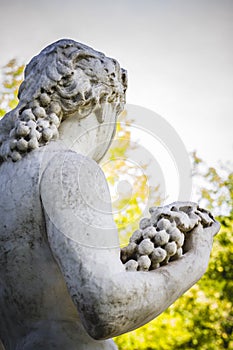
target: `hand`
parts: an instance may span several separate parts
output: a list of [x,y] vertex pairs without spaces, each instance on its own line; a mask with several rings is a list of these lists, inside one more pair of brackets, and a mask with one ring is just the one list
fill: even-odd
[[209,251],[211,251],[213,242],[213,237],[218,233],[220,229],[220,225],[217,221],[213,219],[211,224],[209,226],[205,227],[200,223],[192,230],[190,232],[186,233],[186,237],[183,249],[184,249],[184,253],[191,251],[197,252],[202,247],[208,247]]
[[204,209],[199,207],[196,203],[190,202],[176,202],[164,207],[163,213],[176,223],[177,227],[185,234],[185,239],[183,248],[183,252],[185,253],[191,250],[200,250],[200,247],[208,245],[210,252],[212,247],[213,242],[213,238],[218,232],[220,228],[220,224],[216,221],[210,212]]

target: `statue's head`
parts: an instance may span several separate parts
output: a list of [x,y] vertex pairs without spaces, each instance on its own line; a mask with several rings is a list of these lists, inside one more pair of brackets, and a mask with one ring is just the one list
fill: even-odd
[[127,75],[125,70],[121,69],[117,61],[107,57],[102,53],[98,52],[87,46],[71,40],[64,39],[54,43],[44,49],[39,55],[34,57],[26,67],[24,80],[19,89],[19,104],[14,110],[6,114],[0,122],[0,161],[8,159],[16,161],[32,150],[42,146],[57,138],[59,134],[59,127],[62,122],[73,115],[78,113],[80,119],[86,117],[94,111],[100,124],[102,122],[100,110],[105,103],[113,104],[116,115],[122,111],[125,103],[125,93],[127,86]]

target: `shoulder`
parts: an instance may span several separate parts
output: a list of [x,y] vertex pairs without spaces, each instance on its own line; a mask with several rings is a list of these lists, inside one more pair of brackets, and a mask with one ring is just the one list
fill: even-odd
[[48,164],[42,175],[40,187],[40,196],[47,224],[47,228],[50,233],[50,238],[55,229],[75,241],[84,244],[101,247],[118,246],[119,242],[115,225],[112,215],[111,199],[107,183],[104,175],[97,163],[90,159],[81,155],[71,152],[65,152],[55,156]]
[[46,184],[50,187],[48,188],[60,186],[61,190],[66,191],[72,188],[75,190],[79,189],[83,191],[88,188],[88,192],[92,192],[96,191],[98,192],[105,193],[108,188],[104,173],[98,164],[94,160],[72,151],[64,151],[56,154],[49,162],[46,167],[43,171],[41,178],[41,182],[44,186]]
[[102,170],[96,162],[90,158],[83,155],[70,150],[64,151],[56,152],[54,156],[48,161],[45,168],[43,171],[42,177],[52,173],[58,172],[58,175],[66,175],[69,173],[70,176],[77,174],[77,170],[80,172],[87,174],[94,171],[98,169],[99,173],[103,174]]
[[48,164],[41,177],[40,192],[43,208],[50,217],[56,218],[56,221],[62,220],[62,227],[64,224],[64,215],[66,220],[73,221],[75,225],[80,217],[87,224],[93,225],[94,223],[101,227],[103,225],[111,227],[113,226],[112,212],[110,195],[106,179],[99,165],[93,160],[73,152],[62,152],[61,154],[57,154]]

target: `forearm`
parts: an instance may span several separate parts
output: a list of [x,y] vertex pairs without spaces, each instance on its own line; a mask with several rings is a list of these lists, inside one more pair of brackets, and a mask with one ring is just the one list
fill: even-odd
[[[158,269],[154,271],[146,272],[124,272],[111,276],[103,276],[99,289],[99,293],[92,293],[92,282],[86,285],[85,292],[86,297],[89,295],[93,305],[89,309],[91,314],[83,313],[83,322],[87,330],[91,336],[97,339],[102,339],[112,337],[127,332],[145,324],[156,317],[175,301],[181,295],[186,291],[198,280],[199,280],[205,271],[208,263],[210,250],[210,242],[203,240],[202,244],[197,251],[191,251],[187,253],[180,259]],[[82,301],[82,304],[86,301]]]

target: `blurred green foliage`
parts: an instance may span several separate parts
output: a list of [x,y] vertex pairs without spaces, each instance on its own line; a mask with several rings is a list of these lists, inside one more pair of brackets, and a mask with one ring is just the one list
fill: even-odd
[[[136,151],[137,146],[131,139],[131,126],[132,120],[128,120],[127,111],[123,111],[118,118],[115,137],[113,143],[105,157],[107,161],[100,164],[104,172],[109,185],[112,201],[113,214],[119,233],[122,246],[128,243],[130,235],[138,228],[138,223],[144,212],[144,204],[149,202],[151,206],[158,206],[161,202],[159,190],[159,186],[151,186],[149,183],[147,173],[147,166],[146,162],[140,165],[134,162],[129,162],[130,156],[129,152]],[[117,185],[125,182],[129,186],[125,186],[121,191]]]
[[19,86],[22,81],[23,77],[24,65],[20,65],[17,61],[16,59],[13,59],[7,63],[1,70],[1,76],[0,99],[0,118],[7,112],[15,107],[18,101],[17,95]]
[[180,349],[187,350],[191,349],[208,350],[233,349],[233,246],[232,242],[233,230],[233,173],[228,166],[222,166],[218,169],[210,168],[198,157],[196,153],[192,153],[192,157],[194,173],[194,177],[201,180],[202,185],[198,190],[200,198],[200,202],[204,202],[205,206],[213,210],[220,215],[216,218],[221,224],[221,230],[215,238],[212,252],[208,269],[200,281],[181,297],[160,316],[148,324],[130,333],[119,336],[115,340],[121,350],[161,350]]
[[[213,210],[221,224],[220,233],[215,237],[214,244],[208,269],[202,279],[180,298],[161,315],[148,324],[134,331],[115,338],[120,350],[163,350],[180,349],[187,350],[191,349],[206,350],[233,349],[233,309],[232,305],[233,295],[233,246],[232,242],[233,224],[233,173],[228,166],[222,166],[218,170],[212,167],[208,167],[194,152],[192,156],[194,181],[196,179],[200,203],[206,207]],[[140,205],[151,191],[154,205],[159,205],[160,200],[157,188],[149,188],[144,175],[137,172],[137,168],[127,163],[127,153],[131,146],[130,141],[130,129],[126,127],[131,124],[127,119],[127,115],[123,114],[117,126],[117,142],[111,150],[108,159],[119,159],[118,163],[114,162],[114,166],[109,162],[103,166],[110,187],[114,185],[124,174],[129,173],[135,177],[136,190],[130,198],[126,196],[115,202],[114,207],[116,211],[115,220],[119,228],[122,243],[126,243],[129,233],[135,229],[136,218],[140,217],[142,211]],[[16,60],[11,60],[2,70],[2,81],[0,89],[0,117],[17,104],[17,94],[19,85],[22,79],[23,66],[18,64]],[[132,221],[134,226],[129,225],[126,233],[125,228]],[[126,210],[118,210],[124,208],[127,202]]]

